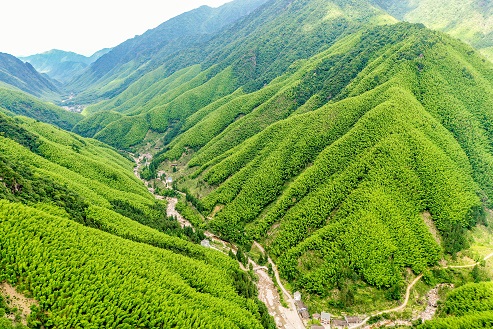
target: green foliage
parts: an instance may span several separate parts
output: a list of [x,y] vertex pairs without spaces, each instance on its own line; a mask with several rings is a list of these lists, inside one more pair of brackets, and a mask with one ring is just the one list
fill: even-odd
[[445,301],[440,308],[440,317],[431,321],[426,322],[417,328],[433,329],[444,328],[487,328],[493,326],[493,282],[483,282],[481,283],[470,283],[453,290],[448,294]]
[[4,88],[0,88],[0,107],[4,108],[12,113],[29,117],[44,122],[52,124],[67,130],[71,130],[79,121],[83,119],[82,115],[68,111],[52,104],[41,101],[34,97],[21,92]]
[[194,328],[204,327],[227,328],[262,328],[259,314],[250,312],[248,299],[237,294],[234,278],[223,269],[161,249],[119,238],[107,233],[85,227],[64,218],[55,217],[29,207],[1,200],[0,205],[0,232],[3,238],[0,242],[0,267],[3,278],[25,290],[29,290],[39,303],[39,307],[34,316],[39,325],[61,327],[148,327],[172,326]]
[[150,227],[139,223],[105,208],[94,206],[90,206],[87,211],[87,216],[95,225],[98,229],[129,240],[146,244],[163,249],[192,258],[203,261],[208,264],[223,268],[229,271],[233,272],[237,270],[236,262],[231,261],[227,256],[188,242],[184,239],[168,235]]
[[122,115],[118,113],[110,111],[105,111],[103,112],[99,112],[92,115],[86,117],[75,125],[72,130],[74,132],[82,136],[87,137],[92,137],[112,122],[121,119]]
[[205,237],[202,230],[182,229],[176,219],[166,217],[166,205],[153,197],[133,174],[133,164],[112,149],[94,140],[84,139],[47,125],[20,118],[11,119],[2,117],[0,127],[11,139],[0,136],[0,226],[0,281],[7,281],[32,294],[40,305],[34,309],[29,321],[34,327],[113,327],[126,328],[145,327],[156,328],[165,326],[219,328],[261,328],[273,323],[268,314],[257,306],[255,285],[249,276],[239,270],[237,262],[218,252],[189,242],[199,243]]
[[132,146],[142,141],[149,130],[149,124],[145,116],[136,116],[130,117],[126,116],[116,121],[113,121],[94,135],[95,138],[109,145],[111,145],[117,148],[128,150]]
[[476,1],[464,2],[459,0],[443,1],[428,1],[424,0],[412,1],[408,0],[400,1],[393,0],[389,1],[373,0],[379,5],[400,20],[417,23],[423,23],[428,27],[437,30],[443,31],[472,45],[479,50],[485,55],[491,59],[492,54],[489,48],[493,45],[492,36],[490,32],[492,27],[491,23],[489,19],[493,12],[491,3],[487,1],[475,0]]
[[[490,136],[488,102],[492,101],[492,69],[466,47],[440,34],[427,30],[421,25],[398,24],[373,28],[342,40],[326,51],[293,66],[290,71],[256,92],[242,95],[210,108],[210,112],[172,143],[168,156],[177,158],[188,146],[200,147],[189,162],[189,166],[201,166],[190,178],[213,189],[200,202],[205,212],[210,212],[218,205],[222,206],[208,225],[225,239],[247,246],[255,239],[265,239],[270,252],[277,260],[280,272],[296,288],[327,297],[334,289],[348,288],[347,299],[337,301],[349,306],[359,293],[354,285],[369,284],[383,289],[387,299],[398,299],[402,293],[403,268],[409,267],[419,274],[438,262],[443,252],[454,253],[468,246],[465,231],[484,218],[482,202],[493,196],[490,181]],[[444,243],[437,244],[420,215],[429,211]],[[208,123],[213,133],[200,133]],[[221,122],[222,115],[231,116]]]
[[448,294],[444,303],[441,308],[441,312],[448,315],[461,316],[471,313],[483,311],[489,311],[493,310],[493,282],[484,282],[480,283],[470,283],[453,290]]
[[[205,225],[204,220],[200,213],[193,206],[187,202],[188,200],[182,201],[184,200],[178,200],[180,201],[176,204],[175,209],[186,219],[196,228],[203,228]],[[188,193],[187,196],[188,198]]]
[[23,121],[13,119],[6,116],[0,113],[0,135],[7,138],[11,139],[16,142],[34,152],[38,152],[39,143],[38,138],[34,135],[30,133],[25,129],[18,125]]
[[425,322],[424,324],[418,326],[418,328],[427,329],[466,329],[485,328],[489,328],[493,326],[493,311],[489,311],[485,312],[480,312],[456,318],[452,317]]

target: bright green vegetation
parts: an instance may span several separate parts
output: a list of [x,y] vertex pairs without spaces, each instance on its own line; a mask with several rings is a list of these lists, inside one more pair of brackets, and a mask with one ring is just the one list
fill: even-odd
[[[21,289],[30,291],[39,302],[39,307],[31,316],[30,323],[37,326],[44,325],[51,327],[122,328],[149,327],[212,328],[261,328],[258,302],[239,295],[235,288],[235,278],[226,268],[214,267],[194,259],[178,255],[170,251],[126,240],[101,231],[86,227],[62,217],[54,216],[33,208],[4,201],[0,202],[2,242],[2,278],[14,283]],[[9,261],[15,254],[15,264]]]
[[12,321],[6,318],[0,318],[0,328],[5,329],[24,329],[28,328],[28,327],[21,325],[23,324],[16,323],[12,323]]
[[478,0],[449,0],[445,1],[427,0],[393,0],[389,1],[377,0],[371,0],[396,17],[401,20],[417,23],[422,23],[430,28],[446,32],[472,45],[490,59],[493,59],[493,24],[491,18],[493,11],[493,5],[490,1]]
[[[397,300],[402,295],[406,280],[405,269],[410,268],[416,274],[426,272],[447,254],[451,255],[468,247],[467,230],[484,220],[484,207],[490,207],[493,194],[492,113],[488,110],[493,100],[493,67],[471,48],[445,35],[408,23],[380,26],[393,20],[364,1],[300,1],[289,3],[282,1],[271,1],[259,12],[203,46],[204,59],[176,56],[164,65],[143,75],[118,96],[87,108],[88,117],[76,127],[77,131],[123,149],[138,148],[148,142],[157,149],[154,159],[145,169],[145,176],[152,179],[159,170],[176,161],[186,166],[173,176],[178,188],[190,191],[189,200],[202,216],[180,203],[181,209],[200,226],[208,216],[207,227],[224,238],[248,249],[253,240],[261,241],[275,260],[284,279],[288,280],[293,289],[316,297],[306,302],[317,309],[359,309],[377,299]],[[438,243],[423,218],[423,213],[429,213],[441,239]],[[174,73],[165,73],[169,67],[175,67]]]
[[[470,48],[442,34],[430,31],[419,25],[398,24],[373,29],[346,37],[327,50],[292,66],[288,72],[260,89],[249,93],[242,90],[202,108],[184,121],[187,130],[171,141],[155,162],[186,156],[189,166],[196,170],[192,175],[178,180],[178,186],[195,187],[196,207],[208,216],[216,208],[209,227],[226,239],[247,246],[255,239],[263,241],[277,261],[282,276],[290,281],[294,289],[317,295],[325,300],[324,308],[349,308],[361,301],[370,287],[382,288],[388,298],[399,298],[404,286],[403,268],[410,268],[417,274],[436,264],[444,253],[454,253],[467,247],[466,230],[483,221],[483,208],[493,196],[492,179],[489,174],[492,163],[489,103],[493,100],[493,68]],[[438,245],[423,219],[422,214],[429,211],[443,241]]]
[[[292,290],[301,290],[312,312],[366,311],[371,304],[393,306],[401,298],[408,280],[423,272],[426,284],[441,280],[438,263],[469,247],[468,230],[485,223],[485,208],[493,207],[493,65],[467,45],[444,34],[429,30],[422,24],[398,23],[374,3],[405,19],[416,13],[416,21],[431,24],[421,7],[440,8],[439,25],[459,3],[434,5],[425,0],[406,3],[358,0],[271,0],[253,15],[238,19],[264,2],[260,0],[245,8],[241,0],[216,11],[202,8],[116,47],[97,61],[71,86],[82,91],[79,100],[103,100],[85,109],[85,118],[63,126],[81,135],[99,140],[86,139],[31,120],[1,117],[0,162],[3,183],[0,209],[5,215],[0,231],[8,237],[1,260],[9,281],[32,293],[42,307],[31,320],[54,326],[135,327],[272,327],[264,306],[258,302],[250,275],[238,270],[236,260],[246,263],[243,251],[248,252],[254,240],[262,242]],[[132,163],[106,145],[129,151],[154,153],[152,162],[142,168],[142,177],[152,181],[161,169],[173,177],[174,186],[188,194],[176,207],[198,230],[181,229],[174,218],[166,218],[165,204],[155,200],[132,174]],[[463,295],[471,306],[477,304],[470,289],[490,289],[482,286],[464,286],[447,300],[442,319],[425,325],[453,322],[475,325],[492,314],[489,304],[475,314],[457,307]],[[206,228],[239,247],[240,252],[231,259],[196,245]],[[443,29],[470,36],[468,42],[488,48],[487,35],[466,32],[458,24],[469,21],[461,18]],[[227,24],[212,25],[212,13],[229,17],[230,28],[220,32]],[[470,0],[460,8],[484,7],[486,3]],[[48,282],[42,274],[52,267],[57,269]],[[57,299],[76,289],[71,301]],[[19,113],[15,103],[1,112]],[[245,10],[229,14],[227,8],[241,8]],[[85,279],[97,273],[94,283]],[[179,30],[185,20],[188,29]],[[37,232],[28,228],[42,226]]]
[[26,94],[22,92],[0,87],[0,113],[2,108],[8,111],[3,111],[3,113],[27,116],[37,120],[55,125],[66,130],[71,130],[79,121],[83,119],[83,116],[79,114],[70,112],[52,104],[44,102],[32,96]]
[[440,308],[440,318],[427,322],[417,328],[437,329],[442,328],[487,328],[493,326],[493,282],[483,282],[481,283],[473,283],[462,286],[450,292],[447,296],[445,301]]
[[[288,106],[280,98],[272,99],[275,93],[287,86],[287,80],[260,92],[253,97],[238,99],[245,91],[252,92],[258,90],[289,69],[293,62],[312,56],[326,49],[338,39],[367,24],[393,22],[391,17],[361,0],[349,2],[345,0],[326,1],[312,0],[300,3],[295,6],[287,6],[286,1],[271,1],[257,15],[253,15],[199,48],[190,48],[176,56],[168,58],[159,66],[150,66],[135,81],[127,77],[132,71],[125,71],[101,88],[115,88],[115,84],[132,82],[108,100],[94,105],[86,109],[87,118],[84,122],[84,127],[76,127],[76,131],[88,137],[94,137],[116,147],[128,149],[144,141],[148,130],[164,134],[160,142],[167,145],[178,135],[185,132],[193,126],[195,130],[176,143],[172,156],[180,156],[184,147],[199,148],[237,119],[269,100],[278,102],[279,107]],[[101,127],[102,118],[98,111],[116,111],[127,116],[110,123],[105,127]],[[263,126],[285,117],[289,110],[280,116],[271,118]],[[245,131],[250,132],[252,127],[247,127]],[[206,121],[198,123],[206,116]]]
[[111,148],[95,140],[85,139],[51,126],[25,118],[0,115],[0,235],[0,281],[6,280],[20,291],[25,291],[40,303],[28,320],[30,325],[47,327],[128,328],[142,327],[155,328],[174,326],[188,328],[272,328],[273,323],[265,307],[256,297],[256,289],[251,277],[239,269],[237,263],[225,255],[202,247],[188,241],[201,242],[192,230],[182,230],[175,219],[166,218],[165,204],[156,200],[132,173],[133,164]]

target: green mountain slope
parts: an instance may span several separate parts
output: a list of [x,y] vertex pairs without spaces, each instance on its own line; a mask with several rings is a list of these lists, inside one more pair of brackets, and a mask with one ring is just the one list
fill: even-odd
[[239,270],[237,263],[221,253],[190,243],[175,220],[166,218],[165,204],[156,200],[133,174],[131,162],[100,142],[84,139],[51,126],[20,117],[12,118],[0,115],[0,236],[0,280],[16,285],[18,290],[29,294],[39,302],[29,319],[30,325],[49,327],[115,327],[124,328],[169,326],[195,328],[201,327],[228,328],[268,328],[271,322],[264,305],[256,299],[255,288],[248,275]]
[[0,112],[11,114],[27,116],[37,120],[55,125],[63,129],[70,130],[81,120],[83,119],[83,116],[77,113],[70,112],[51,103],[44,102],[30,95],[28,95],[22,92],[0,87]]
[[11,86],[23,91],[39,97],[43,97],[49,99],[56,99],[59,91],[53,83],[36,71],[30,63],[25,63],[13,56],[5,53],[0,53],[0,82]]
[[493,326],[493,282],[476,283],[467,284],[454,290],[447,295],[445,302],[441,306],[439,318],[425,323],[417,328],[427,328],[431,329],[448,328],[466,329],[467,328],[487,328]]
[[58,81],[62,83],[66,83],[70,81],[75,77],[81,74],[83,70],[112,49],[104,49],[95,53],[95,54],[89,57],[70,52],[54,49],[41,54],[37,54],[25,57],[21,57],[20,59],[29,63],[39,72],[47,74],[50,78]]
[[372,0],[398,19],[416,23],[422,23],[430,28],[446,32],[472,45],[490,59],[493,59],[493,5],[491,2],[482,0],[463,0],[443,1],[417,0],[394,1],[382,0]]
[[[294,61],[307,58],[326,49],[342,36],[356,31],[363,26],[393,21],[391,17],[373,7],[364,1],[337,1],[300,1],[296,5],[283,1],[272,1],[263,6],[261,10],[220,34],[205,45],[198,48],[189,49],[170,59],[163,65],[142,77],[117,96],[85,109],[87,114],[108,110],[118,111],[130,116],[121,119],[98,132],[97,135],[86,134],[83,130],[76,130],[85,136],[94,137],[120,148],[128,148],[143,141],[149,129],[160,133],[167,132],[164,138],[165,145],[183,130],[182,125],[185,119],[199,110],[236,91],[240,93],[255,91],[286,71]],[[171,69],[177,69],[172,75],[165,74]],[[90,127],[91,118],[88,117],[86,125]],[[132,121],[136,124],[130,128]]]
[[[257,91],[226,96],[202,108],[181,122],[184,131],[170,142],[155,162],[177,159],[188,166],[178,176],[178,187],[188,190],[201,201],[196,204],[210,220],[208,225],[225,238],[247,246],[254,239],[263,241],[277,261],[282,275],[297,289],[324,298],[326,305],[356,305],[368,302],[365,291],[369,285],[389,291],[403,286],[403,269],[407,267],[420,274],[441,259],[443,252],[455,253],[468,245],[463,232],[482,220],[483,204],[489,205],[493,195],[491,171],[491,114],[488,109],[493,99],[493,67],[470,48],[442,34],[430,31],[419,25],[398,24],[390,26],[377,27],[346,37],[324,52],[292,66],[288,72]],[[438,245],[422,217],[424,212],[430,212],[444,243]],[[355,299],[345,300],[347,289]]]
[[159,26],[121,44],[99,59],[88,68],[86,72],[72,82],[68,88],[84,91],[78,98],[83,101],[113,97],[117,95],[145,74],[155,69],[176,55],[179,51],[207,41],[224,28],[239,20],[250,13],[267,1],[265,0],[238,0],[223,5],[217,8],[212,8],[204,6],[170,19]]

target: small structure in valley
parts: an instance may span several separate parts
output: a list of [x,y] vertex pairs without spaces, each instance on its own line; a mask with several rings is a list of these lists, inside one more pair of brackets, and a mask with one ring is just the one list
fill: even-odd
[[293,296],[295,301],[301,301],[301,293],[299,291],[295,291],[297,292],[294,292]]
[[300,300],[299,301],[295,301],[295,304],[298,312],[302,318],[303,319],[309,319],[310,317],[310,316],[307,309],[306,305]]
[[359,317],[353,316],[344,316],[345,320],[346,321],[348,326],[352,326],[361,323],[362,321]]
[[169,188],[173,187],[172,186],[173,181],[172,177],[168,176],[166,179],[166,186]]
[[210,248],[211,247],[210,242],[208,239],[205,239],[201,241],[201,245],[204,247]]
[[347,320],[339,319],[332,319],[330,322],[330,324],[331,328],[342,329],[349,327],[346,321]]
[[320,320],[322,324],[325,324],[330,325],[331,319],[331,315],[330,313],[322,312],[321,312],[320,316]]

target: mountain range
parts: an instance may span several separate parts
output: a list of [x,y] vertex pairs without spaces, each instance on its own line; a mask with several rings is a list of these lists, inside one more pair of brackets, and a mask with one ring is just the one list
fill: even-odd
[[88,57],[71,52],[68,52],[54,49],[44,53],[19,58],[22,60],[31,64],[39,72],[46,74],[52,79],[64,84],[69,82],[76,76],[80,75],[84,69],[94,62],[100,57],[110,51],[111,49],[107,48],[99,51]]
[[[273,273],[273,263],[287,289],[300,292],[310,313],[357,314],[374,324],[382,320],[382,309],[395,310],[405,300],[406,311],[392,315],[408,325],[425,328],[475,328],[491,322],[493,293],[488,265],[493,251],[492,217],[493,189],[493,69],[489,25],[493,17],[487,1],[281,0],[236,0],[218,8],[202,7],[183,14],[112,49],[82,68],[62,63],[83,62],[78,55],[54,52],[35,57],[39,66],[51,67],[62,76],[60,89],[28,65],[6,54],[0,91],[0,196],[0,235],[0,278],[39,301],[28,321],[30,326],[83,327],[276,328],[277,315],[257,298],[254,270],[244,271],[243,253],[260,264],[270,257],[266,271]],[[62,90],[75,94],[67,104],[91,104],[79,115],[35,98]],[[423,324],[415,314],[429,304],[430,289],[450,289],[434,319]],[[179,209],[195,228],[181,227],[175,219],[165,216],[173,198],[179,198]],[[222,242],[216,248],[232,246],[229,256],[197,245],[206,235]],[[160,197],[156,201],[132,171],[132,161],[139,162],[135,170]],[[172,190],[165,189],[163,175],[172,180]]]
[[57,87],[48,77],[44,76],[35,70],[33,66],[28,63],[23,62],[17,58],[9,54],[4,53],[0,53],[0,83],[5,86],[26,92],[39,97],[56,98],[59,91]]

